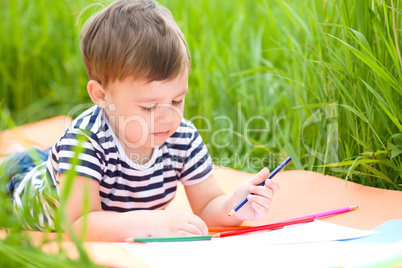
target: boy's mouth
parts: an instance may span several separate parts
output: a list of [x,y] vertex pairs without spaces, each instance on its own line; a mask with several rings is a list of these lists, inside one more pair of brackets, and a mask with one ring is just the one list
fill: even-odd
[[155,132],[151,134],[154,135],[156,137],[164,137],[168,135],[169,133],[169,131],[164,131],[160,132]]

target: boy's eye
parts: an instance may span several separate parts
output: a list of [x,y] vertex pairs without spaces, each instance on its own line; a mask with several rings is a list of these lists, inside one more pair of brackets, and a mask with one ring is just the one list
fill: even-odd
[[153,106],[148,108],[148,107],[141,106],[141,109],[144,111],[149,112],[153,110],[157,105],[156,103],[154,106],[153,104]]
[[183,102],[183,100],[178,101],[174,101],[173,99],[172,104],[175,106],[180,106]]
[[144,111],[149,112],[154,108],[150,107],[152,108],[142,107],[141,105],[141,109]]
[[[155,109],[158,105],[159,104],[157,104],[153,105],[154,106],[148,108],[148,107],[141,106],[141,109],[146,112],[150,112]],[[183,100],[178,101],[174,101],[173,99],[172,104],[172,105],[176,106],[180,106],[183,102]]]

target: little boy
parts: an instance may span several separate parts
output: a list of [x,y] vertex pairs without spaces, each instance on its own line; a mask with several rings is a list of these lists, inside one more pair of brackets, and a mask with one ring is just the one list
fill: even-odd
[[[190,69],[190,55],[183,34],[175,22],[170,12],[153,1],[118,0],[88,20],[81,35],[81,52],[90,81],[87,86],[88,93],[95,105],[78,116],[49,152],[48,161],[12,178],[9,185],[16,207],[32,219],[33,224],[26,220],[27,228],[54,228],[54,210],[57,206],[59,190],[71,189],[69,198],[65,202],[67,217],[78,234],[82,234],[83,221],[87,221],[86,240],[121,241],[129,237],[206,235],[208,231],[207,226],[233,226],[241,224],[243,220],[260,220],[267,215],[274,192],[278,191],[278,183],[267,179],[265,186],[256,186],[267,178],[269,171],[264,169],[240,186],[232,196],[225,195],[213,177],[213,164],[201,137],[192,123],[183,118],[183,107],[188,88],[188,76]],[[164,210],[175,194],[178,181],[183,183],[191,207],[195,215],[185,211]],[[250,192],[249,202],[233,216],[227,216],[232,208]],[[90,208],[84,209],[82,205],[87,198]],[[68,174],[72,169],[76,172],[72,181]],[[56,190],[56,196],[49,194],[49,187]],[[72,164],[78,156],[78,164]]]

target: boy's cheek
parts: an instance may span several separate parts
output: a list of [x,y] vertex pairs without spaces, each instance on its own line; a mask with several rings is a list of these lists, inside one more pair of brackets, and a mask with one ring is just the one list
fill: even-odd
[[129,142],[140,146],[146,144],[149,137],[150,129],[149,123],[144,120],[132,120],[128,121],[126,120],[123,124],[119,124],[120,128],[120,135],[122,134],[124,135],[124,139]]

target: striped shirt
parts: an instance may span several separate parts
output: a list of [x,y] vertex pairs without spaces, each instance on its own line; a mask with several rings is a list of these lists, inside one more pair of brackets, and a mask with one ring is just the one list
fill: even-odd
[[149,209],[163,209],[174,198],[178,181],[186,186],[198,183],[209,177],[213,171],[213,164],[207,149],[194,125],[189,121],[183,118],[180,125],[174,134],[161,146],[154,148],[151,159],[144,165],[137,164],[128,157],[110,125],[103,109],[93,106],[76,118],[49,152],[49,158],[46,164],[35,168],[24,181],[30,180],[31,184],[35,181],[39,185],[40,178],[45,172],[54,186],[58,187],[58,174],[66,174],[73,168],[74,158],[78,156],[79,161],[74,167],[77,175],[89,178],[99,182],[99,192],[103,210],[121,212]]

